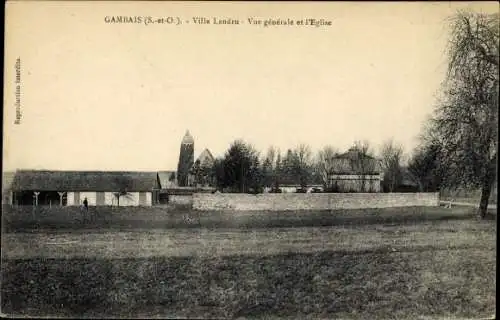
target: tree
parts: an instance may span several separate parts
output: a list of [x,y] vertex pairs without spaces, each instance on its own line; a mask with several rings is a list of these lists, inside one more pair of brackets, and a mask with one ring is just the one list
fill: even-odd
[[403,155],[403,148],[401,144],[395,143],[392,139],[383,143],[381,150],[381,162],[384,172],[384,184],[389,192],[394,192],[401,183],[402,181],[402,170],[401,163]]
[[498,120],[499,28],[499,14],[490,15],[459,12],[452,20],[451,38],[448,49],[449,62],[447,76],[444,83],[444,98],[436,109],[432,121],[432,137],[441,147],[440,160],[446,170],[444,184],[450,187],[481,188],[481,197],[479,207],[479,213],[481,217],[485,216],[492,188],[496,180],[496,176]]
[[316,168],[317,173],[321,178],[325,190],[331,187],[329,179],[331,173],[333,169],[333,163],[332,158],[339,154],[338,150],[331,146],[326,146],[319,150],[316,159],[315,170]]
[[278,178],[279,172],[279,160],[280,158],[279,149],[275,148],[276,147],[270,146],[265,157],[263,160],[262,170],[263,178],[263,184],[268,187],[278,188],[279,186]]
[[304,144],[300,144],[292,150],[288,149],[286,156],[283,162],[283,167],[284,175],[295,181],[299,183],[301,188],[304,189],[306,188],[311,179],[312,173],[311,149],[308,145]]
[[170,175],[168,180],[171,182],[174,182],[176,180],[176,176],[174,172],[173,171]]
[[218,185],[224,188],[229,188],[234,191],[241,192],[247,192],[251,189],[255,192],[260,191],[262,184],[262,175],[258,152],[250,145],[241,140],[236,140],[231,144],[222,161],[221,167],[219,167],[218,178]]
[[199,160],[196,160],[190,170],[190,175],[192,175],[194,182],[193,180],[193,185],[196,186],[203,183],[203,174],[200,162]]
[[444,176],[442,172],[442,168],[440,164],[440,146],[435,144],[427,144],[429,145],[424,145],[416,149],[413,155],[409,160],[408,169],[410,176],[418,185],[421,192],[434,192],[438,191]]
[[212,185],[213,183],[213,165],[211,165],[207,163],[201,163],[200,160],[196,160],[193,166],[190,171],[191,176],[192,175],[194,182],[193,180],[193,185],[195,186],[202,185],[200,186]]
[[307,188],[308,183],[311,181],[311,170],[312,166],[311,159],[311,149],[308,145],[304,144],[300,144],[295,148],[294,152],[294,163],[293,167],[295,173],[299,178],[300,187],[303,189]]
[[121,205],[120,204],[120,200],[122,197],[131,198],[131,194],[128,191],[132,186],[133,181],[128,177],[124,175],[118,174],[114,179],[114,188],[118,191],[112,192],[116,200],[117,198],[117,206]]
[[275,170],[276,174],[275,185],[275,189],[279,189],[281,183],[283,167],[283,163],[281,153],[278,149],[278,151],[275,163]]
[[211,176],[217,189],[222,190],[225,186],[224,162],[224,158],[218,158],[214,160],[213,168],[212,166]]

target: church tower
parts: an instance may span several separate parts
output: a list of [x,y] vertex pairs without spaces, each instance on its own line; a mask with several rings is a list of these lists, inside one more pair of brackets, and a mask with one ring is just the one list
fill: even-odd
[[181,142],[179,160],[177,172],[177,181],[179,186],[182,187],[188,186],[189,180],[189,173],[192,166],[194,162],[194,139],[190,134],[188,129]]

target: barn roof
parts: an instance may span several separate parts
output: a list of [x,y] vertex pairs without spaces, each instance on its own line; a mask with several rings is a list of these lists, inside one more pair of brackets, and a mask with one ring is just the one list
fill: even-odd
[[164,188],[162,189],[169,188],[177,186],[176,185],[176,179],[173,180],[175,181],[170,181],[170,178],[172,174],[176,175],[176,171],[158,171],[158,177],[160,185],[160,188]]
[[154,188],[158,188],[157,177],[157,172],[119,171],[59,171],[37,170],[18,170],[15,174],[12,184],[12,190],[65,191],[116,191],[125,190],[131,192],[146,191],[150,191]]

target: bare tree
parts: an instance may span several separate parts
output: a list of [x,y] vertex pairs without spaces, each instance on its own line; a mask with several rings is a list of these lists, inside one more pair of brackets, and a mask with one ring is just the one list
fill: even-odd
[[438,141],[441,148],[441,161],[446,169],[445,186],[452,187],[481,188],[481,198],[479,206],[479,213],[481,217],[485,216],[492,188],[496,180],[496,174],[498,131],[499,43],[499,14],[490,15],[467,13],[462,12],[453,17],[451,36],[448,50],[449,60],[447,77],[444,86],[444,98],[436,110],[432,122],[432,136],[434,141]]
[[334,168],[334,161],[332,161],[335,156],[339,154],[338,150],[330,145],[328,145],[319,150],[317,155],[316,160],[315,168],[319,176],[321,177],[325,190],[330,187],[330,183],[329,179],[332,172]]
[[281,161],[280,150],[274,146],[270,146],[267,151],[266,155],[263,161],[264,167],[265,165],[264,171],[267,176],[266,179],[266,184],[273,187],[275,189],[279,188],[280,163]]
[[120,199],[125,198],[132,198],[132,195],[128,192],[131,188],[133,183],[131,178],[127,176],[119,174],[118,175],[114,177],[114,188],[116,188],[116,191],[112,193],[117,201],[117,206],[120,206]]
[[403,156],[403,148],[401,144],[395,142],[391,139],[383,143],[380,154],[382,167],[384,171],[384,183],[387,187],[389,192],[394,192],[400,184],[402,180],[402,168],[401,164]]
[[303,189],[306,188],[310,180],[311,176],[312,161],[311,160],[312,154],[311,150],[309,146],[305,144],[299,144],[293,151],[293,170],[296,175],[298,175],[301,188]]

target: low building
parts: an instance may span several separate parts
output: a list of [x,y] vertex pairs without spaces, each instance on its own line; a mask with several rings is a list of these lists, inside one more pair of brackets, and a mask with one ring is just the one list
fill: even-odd
[[112,171],[59,171],[37,170],[17,170],[14,176],[10,188],[10,204],[19,205],[30,205],[43,206],[47,205],[72,206],[80,206],[86,197],[90,206],[118,205],[123,206],[150,206],[156,203],[157,192],[159,188],[157,172],[134,172]]
[[331,159],[331,163],[329,167],[333,169],[328,173],[329,188],[337,192],[382,192],[381,183],[383,176],[380,161],[373,157],[363,153],[354,146],[345,153],[336,156]]

